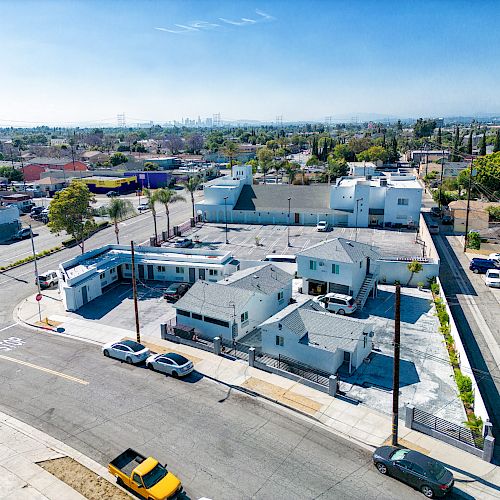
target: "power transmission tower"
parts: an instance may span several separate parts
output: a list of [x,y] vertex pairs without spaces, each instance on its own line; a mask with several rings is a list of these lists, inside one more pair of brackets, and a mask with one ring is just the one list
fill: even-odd
[[126,124],[125,114],[123,113],[117,115],[117,121],[118,127],[123,128],[127,125]]
[[276,124],[277,128],[282,128],[283,120],[283,116],[281,115],[277,115],[276,118]]
[[221,117],[220,113],[215,113],[217,114],[213,114],[213,126],[215,127],[219,127],[221,124]]

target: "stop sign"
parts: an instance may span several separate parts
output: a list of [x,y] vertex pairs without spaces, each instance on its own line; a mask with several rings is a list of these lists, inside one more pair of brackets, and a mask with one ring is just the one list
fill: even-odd
[[43,296],[41,295],[43,294],[37,294],[36,297],[36,301],[41,301]]

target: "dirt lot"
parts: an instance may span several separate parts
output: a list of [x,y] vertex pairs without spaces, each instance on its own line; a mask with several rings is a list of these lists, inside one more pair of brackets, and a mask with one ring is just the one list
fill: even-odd
[[108,481],[76,461],[68,457],[64,457],[45,461],[36,464],[67,484],[86,498],[90,500],[100,500],[104,499],[123,500],[129,500],[130,496]]

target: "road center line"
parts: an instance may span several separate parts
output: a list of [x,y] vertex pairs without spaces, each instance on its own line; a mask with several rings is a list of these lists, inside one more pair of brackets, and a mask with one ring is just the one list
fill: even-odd
[[59,372],[27,362],[15,358],[7,357],[9,356],[0,355],[0,359],[2,359],[16,363],[48,373],[83,385],[87,385],[90,383],[84,380]]

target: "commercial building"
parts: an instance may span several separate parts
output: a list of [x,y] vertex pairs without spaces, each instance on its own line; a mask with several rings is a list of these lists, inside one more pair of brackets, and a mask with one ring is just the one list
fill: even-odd
[[154,157],[150,157],[144,158],[144,163],[152,163],[163,169],[173,169],[177,168],[182,165],[180,158],[173,156],[156,156]]
[[59,159],[51,158],[35,157],[26,165],[21,169],[23,173],[24,179],[26,182],[30,182],[40,180],[42,173],[53,171],[67,171],[84,172],[88,169],[86,164],[78,160],[73,161],[68,158],[63,158]]
[[406,160],[410,162],[419,163],[428,162],[432,162],[443,159],[448,160],[449,158],[449,150],[411,150],[406,153]]
[[284,356],[314,368],[334,375],[343,365],[349,374],[353,373],[369,355],[372,349],[373,326],[369,323],[355,319],[342,317],[326,312],[319,306],[311,301],[300,304],[291,304],[264,322],[260,327],[262,342],[262,352],[275,357]]
[[91,176],[93,177],[85,177],[81,179],[88,187],[92,193],[100,194],[104,194],[110,191],[115,191],[121,194],[132,192],[138,188],[137,176],[120,177]]
[[459,175],[461,171],[470,167],[470,162],[465,161],[463,162],[446,162],[438,161],[440,162],[421,163],[419,167],[419,177],[424,178],[428,174],[432,172],[436,172],[438,180],[441,175],[441,171],[443,170],[443,178],[455,178]]
[[132,171],[124,172],[125,178],[134,177],[137,179],[137,186],[139,189],[148,188],[155,189],[169,186],[174,179],[170,172],[163,171],[139,171]]
[[292,294],[292,280],[293,276],[272,264],[268,264],[235,272],[233,275],[215,283],[200,280],[175,304],[177,325],[193,328],[198,336],[208,338],[220,337],[227,341],[238,338],[252,331],[264,321],[289,304]]
[[[119,281],[130,280],[132,276],[131,255],[131,250],[129,246],[117,245],[107,245],[83,254],[60,264],[59,269],[61,276],[59,285],[65,309],[69,311],[74,311],[103,294],[110,286]],[[148,281],[158,281],[163,283],[176,282],[187,282],[194,283],[197,279],[206,280],[210,282],[222,279],[238,269],[239,263],[235,261],[229,252],[199,249],[161,248],[151,247],[136,247],[135,254],[136,275],[139,282]]]
[[6,241],[12,238],[17,232],[21,227],[20,214],[19,209],[15,206],[0,206],[0,242]]
[[62,179],[57,178],[53,177],[44,177],[37,181],[33,181],[33,188],[35,192],[39,192],[41,196],[53,196],[54,193],[66,187],[67,183]]
[[[485,202],[474,200],[470,200],[469,212],[468,231],[484,231],[490,229],[490,216],[488,212],[488,207],[500,207],[500,203],[496,202]],[[449,208],[453,217],[454,227],[454,232],[465,233],[465,229],[467,216],[467,200],[457,200],[449,203]]]

